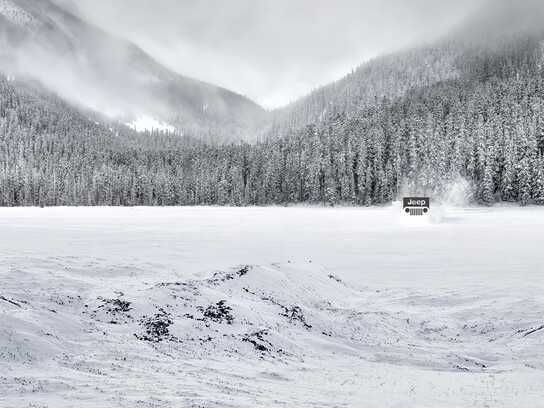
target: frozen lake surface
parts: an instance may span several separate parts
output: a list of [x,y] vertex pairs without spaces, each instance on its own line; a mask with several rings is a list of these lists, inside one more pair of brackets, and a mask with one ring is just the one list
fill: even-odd
[[434,208],[430,219],[406,219],[397,206],[380,208],[0,208],[0,407],[179,407],[253,407],[257,406],[336,407],[366,406],[371,407],[533,407],[541,405],[544,374],[544,209],[511,207],[481,208]]

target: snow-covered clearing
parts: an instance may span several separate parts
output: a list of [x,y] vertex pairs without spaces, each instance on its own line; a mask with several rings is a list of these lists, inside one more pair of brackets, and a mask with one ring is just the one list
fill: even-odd
[[164,122],[149,116],[140,116],[135,120],[127,124],[127,126],[138,132],[143,132],[147,131],[151,132],[156,131],[171,132],[175,132],[175,127]]
[[544,209],[499,207],[491,209],[433,209],[432,220],[402,218],[398,207],[374,208],[90,208],[0,209],[0,407],[245,407],[268,406],[305,407],[539,407],[544,386]]

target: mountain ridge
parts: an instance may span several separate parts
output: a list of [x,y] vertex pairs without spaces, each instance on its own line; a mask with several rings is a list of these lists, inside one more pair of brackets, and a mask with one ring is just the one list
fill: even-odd
[[2,0],[0,14],[4,19],[2,34],[4,44],[9,45],[3,51],[3,61],[11,60],[11,64],[4,63],[4,70],[21,73],[39,81],[65,98],[81,106],[99,111],[111,117],[118,117],[127,121],[143,115],[155,117],[182,130],[224,130],[225,137],[235,139],[245,134],[259,122],[264,114],[264,110],[251,100],[227,89],[180,75],[164,67],[139,47],[123,39],[119,39],[88,23],[48,0]]

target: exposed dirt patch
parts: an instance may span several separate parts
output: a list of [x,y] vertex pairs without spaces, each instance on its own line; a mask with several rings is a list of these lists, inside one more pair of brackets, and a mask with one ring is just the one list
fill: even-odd
[[252,344],[255,350],[262,353],[266,353],[270,352],[272,348],[272,344],[264,337],[268,335],[268,330],[260,330],[255,332],[249,333],[242,337],[242,341]]
[[307,323],[304,315],[302,309],[298,306],[294,305],[296,306],[292,306],[288,307],[282,306],[284,308],[284,312],[280,314],[288,318],[290,322],[299,322],[308,330],[312,328],[312,325],[311,325]]
[[273,304],[281,308],[282,312],[279,313],[280,315],[288,318],[290,323],[294,323],[298,322],[302,324],[308,330],[312,328],[312,325],[308,324],[305,317],[301,307],[296,305],[286,306],[281,303],[272,297],[273,296],[260,295],[252,291],[247,288],[243,288],[243,291],[258,297],[262,300]]
[[232,312],[232,308],[226,304],[226,300],[221,300],[215,304],[207,307],[203,312],[204,317],[217,323],[222,323],[224,322],[228,324],[232,324],[234,317],[231,312]]
[[229,273],[221,272],[216,272],[211,278],[207,279],[207,282],[212,285],[216,286],[224,282],[240,278],[248,274],[252,267],[249,265],[245,265],[239,269],[234,272],[227,272]]
[[113,324],[123,324],[134,321],[133,316],[129,313],[132,309],[131,302],[121,298],[108,298],[98,297],[97,299],[99,304],[94,309],[87,304],[86,303],[84,314],[88,314],[95,320],[102,322]]
[[169,333],[169,327],[174,323],[170,314],[161,308],[158,313],[151,317],[144,316],[139,322],[146,333],[139,335],[135,334],[136,338],[143,341],[153,342],[155,343],[165,341],[177,341],[177,339]]

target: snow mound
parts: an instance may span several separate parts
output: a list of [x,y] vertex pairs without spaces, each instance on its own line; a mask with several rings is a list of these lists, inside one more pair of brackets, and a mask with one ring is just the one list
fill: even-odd
[[544,328],[540,319],[544,305],[535,301],[530,308],[519,302],[510,303],[497,294],[488,294],[483,300],[479,296],[455,293],[430,294],[381,289],[357,288],[309,263],[300,265],[243,266],[224,272],[211,273],[198,279],[148,282],[126,279],[107,283],[102,279],[90,284],[88,277],[78,285],[73,276],[63,278],[73,282],[71,289],[59,284],[40,285],[26,292],[12,290],[0,299],[2,336],[0,355],[9,360],[25,363],[58,358],[63,353],[86,353],[96,347],[113,352],[120,347],[140,349],[152,346],[170,354],[193,358],[211,355],[255,357],[291,360],[327,354],[353,355],[369,361],[383,361],[403,365],[412,365],[439,370],[498,371],[511,368],[511,364],[535,364],[544,369]]
[[[247,265],[204,274],[188,279],[168,279],[176,274],[157,271],[147,274],[126,265],[110,268],[108,274],[99,273],[98,263],[77,269],[61,258],[45,267],[17,271],[17,279],[4,279],[0,295],[0,360],[10,368],[0,379],[0,400],[13,407],[21,398],[45,405],[68,407],[81,397],[83,406],[224,406],[223,400],[233,401],[231,406],[273,406],[278,394],[273,389],[298,390],[296,379],[303,375],[308,385],[331,378],[310,396],[291,394],[286,404],[291,406],[338,406],[333,396],[355,377],[365,371],[365,392],[356,392],[360,385],[353,384],[351,403],[396,377],[394,389],[403,390],[393,399],[405,402],[404,396],[410,396],[408,377],[440,385],[441,392],[463,377],[442,377],[472,372],[484,381],[516,381],[520,368],[537,372],[544,370],[544,304],[538,300],[520,301],[518,294],[498,292],[459,293],[452,291],[426,293],[410,290],[355,286],[338,276],[311,263],[297,264]],[[474,402],[479,388],[467,379],[463,389],[473,393],[457,397],[464,402]],[[538,377],[524,377],[526,387],[536,386]],[[373,406],[389,406],[377,394]],[[515,370],[515,375],[494,380],[494,376]],[[149,397],[157,392],[158,383],[162,392],[158,400]],[[438,394],[433,401],[444,401],[444,394]],[[304,405],[301,399],[310,398],[312,403]]]

